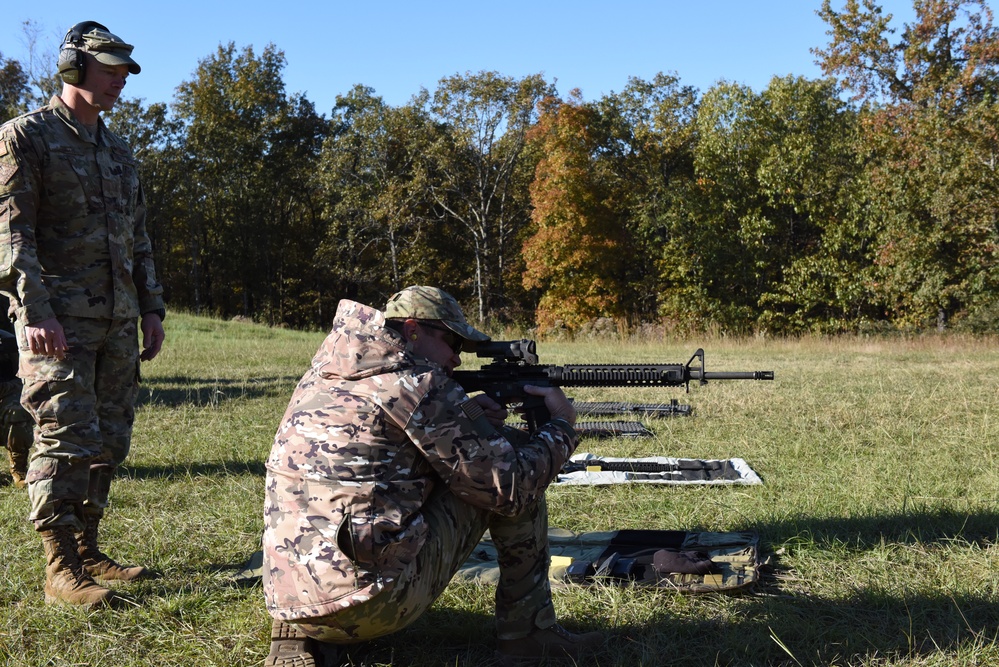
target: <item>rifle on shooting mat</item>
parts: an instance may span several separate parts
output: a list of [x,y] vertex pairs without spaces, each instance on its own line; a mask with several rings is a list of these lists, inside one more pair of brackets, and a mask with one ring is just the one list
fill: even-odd
[[562,475],[578,472],[622,472],[628,474],[628,478],[634,481],[645,479],[662,479],[666,477],[687,481],[717,479],[738,480],[740,476],[739,472],[730,460],[675,459],[675,462],[665,462],[634,460],[623,460],[611,461],[598,458],[567,461],[561,471]]
[[695,381],[702,385],[712,380],[774,380],[774,371],[711,372],[705,371],[704,350],[699,348],[685,364],[608,364],[555,366],[538,364],[535,341],[523,339],[514,341],[491,341],[478,343],[475,348],[476,356],[493,360],[480,369],[472,371],[454,371],[452,377],[468,393],[482,391],[502,405],[520,404],[528,428],[531,432],[551,418],[541,397],[529,395],[524,390],[525,385],[571,387],[685,387],[688,392],[691,381]]

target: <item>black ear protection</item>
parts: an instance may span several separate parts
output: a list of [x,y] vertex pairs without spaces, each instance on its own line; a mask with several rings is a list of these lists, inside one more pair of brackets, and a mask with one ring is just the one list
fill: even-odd
[[95,21],[85,21],[72,26],[65,35],[58,58],[58,72],[63,82],[74,85],[82,84],[84,78],[86,61],[84,53],[77,47],[82,46],[84,34],[90,30],[97,29],[108,31],[107,27]]

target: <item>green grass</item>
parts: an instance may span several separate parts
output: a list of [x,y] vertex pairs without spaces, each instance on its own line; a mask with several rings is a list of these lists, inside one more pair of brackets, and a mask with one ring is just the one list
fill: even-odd
[[[587,665],[663,665],[989,665],[999,663],[999,471],[999,347],[994,340],[931,336],[920,339],[746,340],[540,342],[539,352],[544,363],[684,362],[699,345],[706,349],[708,370],[775,370],[776,382],[714,382],[684,395],[681,390],[578,390],[577,399],[658,402],[675,398],[694,407],[693,417],[647,421],[654,438],[583,441],[580,450],[609,455],[663,455],[702,458],[743,457],[765,480],[758,487],[564,487],[549,491],[551,525],[579,531],[631,528],[757,530],[774,564],[764,584],[752,594],[684,596],[665,591],[599,587],[557,590],[556,603],[562,621],[571,629],[604,631],[608,646]],[[28,522],[26,493],[8,486],[0,488],[0,662],[7,665],[98,666],[259,666],[268,649],[269,622],[259,588],[235,585],[232,577],[260,543],[263,462],[292,389],[323,335],[173,314],[166,322],[168,341],[160,357],[146,365],[132,453],[112,491],[112,507],[102,526],[108,550],[122,561],[153,566],[164,574],[158,580],[120,586],[142,603],[135,610],[91,612],[44,604],[42,546]],[[488,665],[492,663],[492,589],[456,581],[428,614],[407,630],[350,655],[356,665]]]

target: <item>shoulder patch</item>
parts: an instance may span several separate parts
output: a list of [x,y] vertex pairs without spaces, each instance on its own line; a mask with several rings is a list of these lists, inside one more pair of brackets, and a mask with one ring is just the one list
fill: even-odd
[[14,165],[6,163],[0,163],[0,185],[7,185],[13,176],[17,171],[17,167]]

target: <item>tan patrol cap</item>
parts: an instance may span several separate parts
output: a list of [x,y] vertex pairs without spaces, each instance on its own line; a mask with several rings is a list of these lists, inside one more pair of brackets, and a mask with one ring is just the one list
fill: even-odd
[[109,31],[96,27],[82,34],[80,42],[71,46],[94,56],[100,63],[112,66],[127,65],[131,74],[139,74],[141,70],[140,65],[132,59],[131,54],[134,47]]
[[388,299],[385,309],[385,318],[393,319],[439,320],[451,331],[467,340],[480,342],[490,340],[490,337],[469,325],[454,297],[439,288],[426,286],[410,286],[398,292]]

